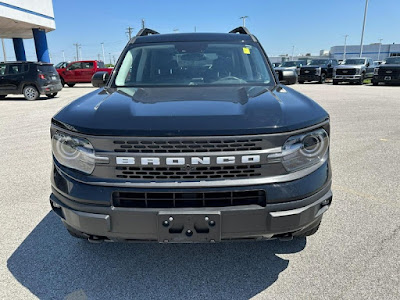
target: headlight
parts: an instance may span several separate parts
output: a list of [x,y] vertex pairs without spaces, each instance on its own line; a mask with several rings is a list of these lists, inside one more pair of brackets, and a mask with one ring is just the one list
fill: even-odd
[[281,162],[286,170],[289,172],[293,172],[302,169],[308,168],[324,159],[329,147],[329,138],[327,132],[323,129],[319,129],[314,131],[303,134],[290,137],[283,146],[281,153],[276,153],[268,155],[268,160],[271,162]]
[[316,68],[316,72],[315,73],[316,75],[320,75],[321,73],[321,68]]
[[356,73],[357,75],[361,74],[361,69],[356,69]]
[[336,69],[333,69],[333,76],[337,75],[336,74]]
[[52,138],[52,146],[53,154],[59,163],[67,167],[84,172],[84,173],[91,174],[95,167],[95,156],[93,147],[89,141],[85,139],[68,135],[60,132],[56,132]]
[[379,69],[380,68],[374,68],[374,75],[378,75]]

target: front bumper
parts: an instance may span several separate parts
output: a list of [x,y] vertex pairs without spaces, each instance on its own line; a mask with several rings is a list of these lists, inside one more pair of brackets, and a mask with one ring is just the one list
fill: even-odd
[[361,76],[362,75],[335,75],[333,78],[333,80],[341,82],[355,82],[360,80]]
[[59,83],[53,83],[45,85],[40,87],[40,93],[43,94],[50,94],[58,92],[62,90],[62,86],[60,81]]
[[[50,202],[54,212],[59,216],[67,227],[97,239],[115,240],[173,242],[207,242],[236,239],[264,239],[295,236],[317,225],[320,221],[324,212],[329,208],[332,199],[330,170],[327,163],[316,171],[304,178],[286,183],[242,187],[248,190],[259,189],[265,189],[268,201],[265,207],[258,205],[245,205],[225,207],[173,208],[138,208],[114,207],[111,203],[109,190],[116,190],[111,187],[93,186],[77,182],[60,173],[55,167],[54,171],[52,193],[50,197]],[[166,232],[162,222],[168,221],[170,216],[182,231],[173,233]],[[201,229],[198,233],[196,227],[206,217],[216,221],[215,226]],[[141,191],[154,189],[144,189],[130,188],[126,190]],[[224,187],[223,190],[240,189],[237,187]],[[189,230],[194,234],[189,237],[184,234]],[[208,189],[184,189],[194,191],[202,191]],[[210,230],[205,235],[203,229]],[[294,193],[300,196],[293,199]],[[308,186],[313,191],[305,190]]]

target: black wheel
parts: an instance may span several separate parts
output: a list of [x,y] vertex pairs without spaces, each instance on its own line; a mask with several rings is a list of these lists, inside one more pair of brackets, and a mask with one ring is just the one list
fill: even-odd
[[304,81],[298,81],[299,84],[304,84]]
[[316,226],[296,236],[299,237],[305,237],[310,236],[316,233],[319,229],[321,222],[319,222]]
[[323,72],[320,77],[320,79],[318,83],[321,84],[325,83],[326,79],[326,76]]
[[359,81],[356,83],[359,85],[363,85],[364,81],[364,74],[361,74]]
[[57,93],[46,94],[47,97],[49,98],[53,98],[59,93],[55,92]]
[[338,85],[340,83],[336,80],[333,80],[333,85]]
[[65,86],[65,82],[63,78],[62,77],[60,78],[62,87],[64,87]]
[[0,100],[3,99],[5,99],[7,95],[0,95]]
[[35,86],[29,85],[28,85],[23,88],[23,94],[25,98],[26,99],[30,101],[36,100],[38,99],[40,95],[38,91]]
[[67,83],[68,87],[72,87],[71,88],[75,86],[75,83]]
[[372,82],[373,86],[378,86],[379,84],[379,82],[375,81]]

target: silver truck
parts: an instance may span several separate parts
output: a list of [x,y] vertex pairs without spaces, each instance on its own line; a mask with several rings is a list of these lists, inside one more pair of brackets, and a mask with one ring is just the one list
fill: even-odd
[[363,57],[361,58],[350,58],[345,60],[343,64],[336,66],[333,71],[333,84],[336,85],[340,82],[345,82],[354,83],[362,85],[365,79],[372,78],[374,73],[375,64],[371,58]]

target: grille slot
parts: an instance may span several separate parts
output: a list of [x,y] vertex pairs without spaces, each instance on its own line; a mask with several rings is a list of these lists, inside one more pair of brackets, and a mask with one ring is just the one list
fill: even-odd
[[316,68],[301,68],[300,71],[300,75],[315,75],[316,73]]
[[266,205],[266,196],[264,190],[254,190],[250,191],[236,191],[214,192],[187,192],[181,193],[165,192],[113,192],[113,206],[118,207],[143,208],[178,208],[207,207],[223,207],[243,205],[259,205],[265,207]]
[[[391,76],[395,78],[396,77],[400,75],[400,68],[379,68],[378,70],[378,74],[382,76]],[[389,73],[386,72],[389,71]]]
[[336,69],[336,74],[339,75],[355,75],[356,73],[356,69]]
[[215,140],[184,140],[152,141],[135,141],[115,140],[113,141],[114,147],[114,152],[137,153],[185,153],[208,152],[237,151],[241,151],[262,150],[262,139],[254,138],[248,139]]
[[189,169],[177,167],[116,167],[115,171],[117,178],[126,179],[136,179],[161,180],[199,180],[216,179],[235,178],[258,177],[262,176],[261,171],[261,165],[257,164],[252,165],[221,166],[201,167],[194,167]]

